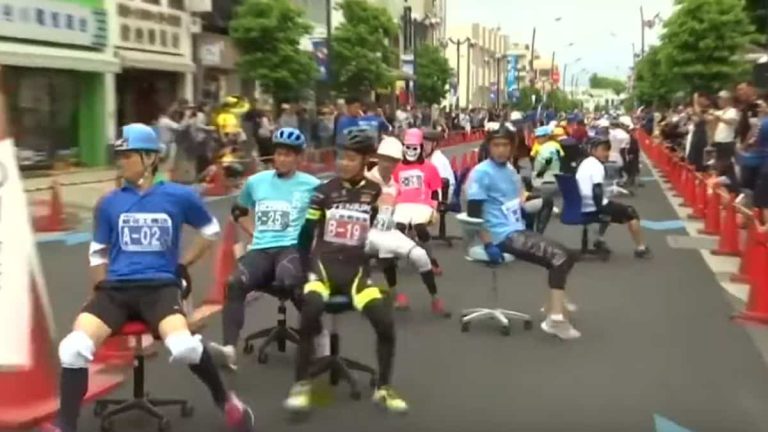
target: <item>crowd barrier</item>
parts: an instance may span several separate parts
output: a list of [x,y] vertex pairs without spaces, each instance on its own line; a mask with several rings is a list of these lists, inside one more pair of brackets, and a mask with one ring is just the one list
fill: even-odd
[[703,221],[703,227],[698,230],[699,234],[718,237],[717,247],[710,252],[715,255],[738,257],[740,261],[739,270],[729,278],[733,282],[748,284],[749,293],[745,309],[731,318],[741,322],[768,324],[768,272],[762,270],[768,263],[768,234],[758,228],[765,223],[759,210],[745,208],[735,202],[736,196],[723,188],[708,182],[709,175],[698,172],[672,147],[649,136],[645,131],[640,129],[636,133],[641,149],[665,183],[669,184],[674,194],[682,199],[682,206],[692,209],[689,218]]

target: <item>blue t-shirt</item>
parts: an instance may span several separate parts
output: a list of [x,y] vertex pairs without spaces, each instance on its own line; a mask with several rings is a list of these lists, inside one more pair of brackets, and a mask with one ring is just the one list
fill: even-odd
[[360,126],[359,121],[361,118],[347,115],[342,115],[338,120],[336,127],[336,133],[335,142],[338,147],[343,146],[346,142],[347,137],[346,134],[350,129],[356,128]]
[[141,279],[154,280],[177,279],[176,270],[179,258],[180,240],[183,224],[199,229],[214,223],[214,219],[197,193],[191,187],[169,182],[159,182],[143,193],[132,186],[125,186],[111,192],[100,201],[96,209],[93,242],[108,246],[109,258],[106,280],[134,280]]
[[525,229],[525,223],[522,216],[521,191],[520,187],[521,181],[517,172],[510,165],[501,165],[489,159],[479,164],[471,171],[467,186],[467,200],[483,200],[483,212],[484,228],[490,233],[493,244],[499,244],[511,234]]
[[268,170],[256,174],[248,178],[240,194],[239,199],[240,204],[251,209],[254,219],[254,232],[253,239],[250,249],[264,249],[278,247],[289,247],[297,244],[299,233],[306,217],[310,199],[316,186],[322,182],[311,175],[301,172],[297,172],[289,178],[279,178],[274,170]]
[[365,115],[360,118],[358,122],[359,127],[363,127],[368,129],[374,134],[377,139],[383,134],[389,132],[389,126],[386,122],[385,119],[380,116],[376,115]]

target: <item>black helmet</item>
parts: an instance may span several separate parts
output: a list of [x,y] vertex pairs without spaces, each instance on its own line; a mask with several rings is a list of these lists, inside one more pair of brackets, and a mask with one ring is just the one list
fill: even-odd
[[486,142],[490,142],[492,140],[497,138],[501,138],[506,139],[514,143],[515,137],[516,137],[515,130],[509,128],[505,125],[503,125],[496,129],[487,132],[485,138]]
[[589,150],[591,151],[601,146],[606,146],[609,150],[611,146],[610,140],[606,137],[600,136],[596,136],[589,139],[587,143]]
[[346,142],[343,147],[343,149],[355,152],[366,156],[375,152],[376,148],[375,138],[370,130],[365,128],[354,128],[346,133]]

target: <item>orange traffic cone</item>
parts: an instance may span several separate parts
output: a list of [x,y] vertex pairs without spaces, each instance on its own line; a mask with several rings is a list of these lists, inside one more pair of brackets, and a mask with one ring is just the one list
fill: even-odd
[[693,212],[689,216],[689,218],[694,219],[704,219],[705,215],[705,211],[707,206],[707,185],[705,179],[697,177],[695,184],[695,201],[693,207]]
[[220,305],[224,303],[226,296],[226,288],[228,279],[234,270],[236,262],[234,247],[237,241],[236,227],[234,221],[229,221],[225,227],[215,255],[214,272],[214,283],[203,303],[210,304]]
[[716,188],[709,192],[707,206],[705,212],[705,220],[704,227],[698,230],[698,234],[711,235],[718,235],[720,228],[721,207],[720,209],[721,200],[720,191]]
[[226,179],[224,175],[223,167],[217,164],[216,168],[212,176],[210,183],[206,185],[205,189],[203,191],[203,195],[208,196],[223,196],[228,195],[229,189],[226,183]]
[[[753,265],[751,269],[750,280],[750,290],[745,310],[733,317],[737,321],[768,324],[768,272],[763,271],[760,265]],[[755,236],[754,257],[755,262],[762,263],[768,262],[768,234],[757,232]]]
[[47,214],[42,215],[33,219],[34,228],[36,232],[55,232],[68,230],[62,199],[62,190],[60,182],[54,178],[51,185],[51,198]]
[[730,277],[730,282],[743,283],[748,284],[753,270],[752,268],[755,262],[755,253],[757,230],[757,225],[754,221],[759,220],[759,209],[754,209],[753,214],[754,220],[748,222],[747,229],[747,235],[744,249],[742,253],[738,272]]
[[725,215],[723,219],[717,248],[711,254],[725,256],[740,256],[739,235],[739,230],[737,225],[737,221],[735,203],[735,197],[731,197],[725,208]]
[[692,166],[686,165],[685,164],[683,169],[685,174],[684,177],[683,189],[682,194],[683,200],[682,207],[695,207],[696,188],[696,184],[697,176]]

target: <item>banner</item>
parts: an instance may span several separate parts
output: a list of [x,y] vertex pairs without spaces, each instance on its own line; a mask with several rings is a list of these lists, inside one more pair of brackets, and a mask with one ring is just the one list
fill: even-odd
[[327,40],[324,38],[314,38],[311,40],[314,57],[319,70],[320,75],[319,80],[324,81],[328,80],[327,65],[328,67],[328,59]]
[[519,97],[519,90],[518,75],[517,73],[519,57],[515,55],[511,55],[513,56],[508,56],[507,67],[506,85],[507,91],[507,99],[512,102],[516,102]]
[[498,83],[496,82],[491,82],[490,85],[490,101],[495,102],[497,97],[498,87]]

